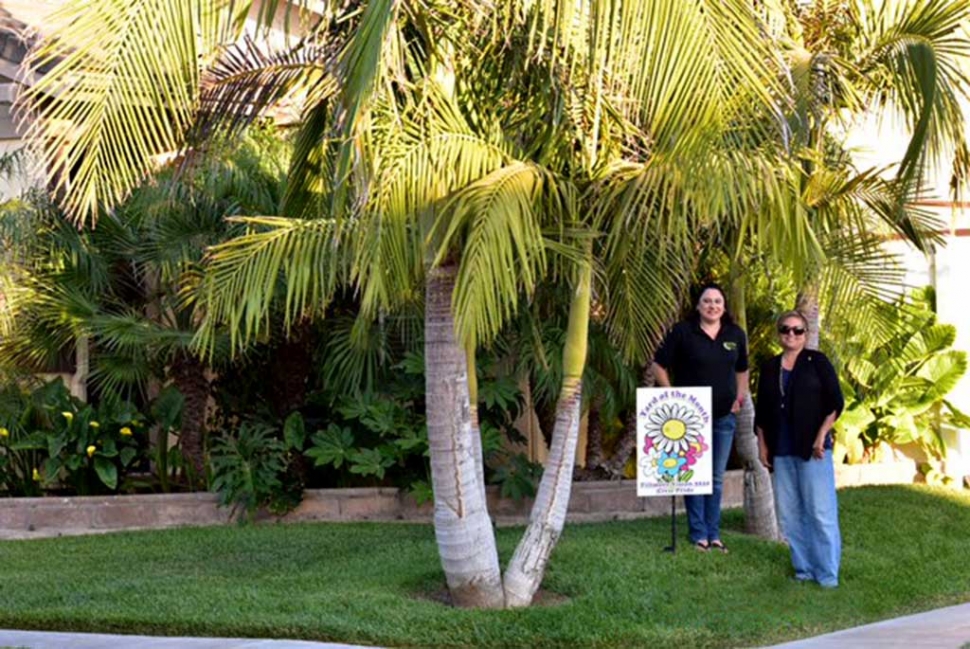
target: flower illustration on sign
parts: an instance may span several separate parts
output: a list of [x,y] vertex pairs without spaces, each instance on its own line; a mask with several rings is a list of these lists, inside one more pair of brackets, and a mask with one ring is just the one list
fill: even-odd
[[691,444],[701,439],[702,419],[696,412],[682,404],[675,403],[671,404],[663,404],[650,413],[645,430],[647,439],[662,450],[667,452],[680,451],[688,452]]
[[658,472],[661,477],[675,477],[680,470],[686,463],[686,457],[677,453],[663,453],[660,458],[658,465]]
[[709,448],[701,436],[697,440],[691,443],[686,454],[687,461],[686,466],[691,467],[696,463],[698,458],[702,456]]
[[656,447],[651,447],[649,448],[644,448],[644,454],[640,461],[641,468],[645,474],[649,475],[655,479],[659,477],[658,472],[658,466],[661,453]]
[[659,406],[649,414],[644,430],[644,455],[641,466],[645,473],[654,479],[666,482],[689,482],[694,473],[692,467],[708,448],[702,434],[703,420],[697,412],[683,404],[675,403],[667,403]]

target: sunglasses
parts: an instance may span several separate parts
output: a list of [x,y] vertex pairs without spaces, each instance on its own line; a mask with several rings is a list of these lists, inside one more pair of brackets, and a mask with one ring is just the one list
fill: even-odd
[[779,334],[785,335],[790,333],[798,336],[805,335],[806,329],[802,327],[793,327],[785,325],[782,325],[777,328]]

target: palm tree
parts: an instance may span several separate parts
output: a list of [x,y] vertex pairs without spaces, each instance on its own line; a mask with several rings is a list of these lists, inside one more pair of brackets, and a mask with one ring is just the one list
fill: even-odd
[[[947,156],[965,157],[964,121],[957,101],[967,90],[964,68],[970,44],[960,31],[970,13],[970,3],[941,0],[861,1],[846,3],[781,1],[762,3],[763,13],[785,57],[790,99],[784,144],[790,154],[785,173],[773,177],[788,188],[789,201],[772,206],[753,204],[728,238],[728,250],[735,250],[731,279],[735,304],[744,304],[744,251],[753,246],[788,266],[801,288],[796,307],[808,316],[812,326],[809,347],[818,348],[820,301],[828,305],[831,319],[846,318],[860,324],[874,337],[885,338],[892,325],[878,306],[897,292],[903,281],[897,259],[880,246],[886,234],[897,235],[924,251],[939,240],[940,223],[909,203],[920,189],[925,171]],[[911,131],[909,144],[892,177],[875,169],[859,171],[853,167],[844,134],[859,117],[874,112],[901,115]],[[753,431],[750,402],[746,402],[739,420],[737,447],[745,464],[745,504],[748,529],[770,538],[776,534],[768,477],[759,465]]]
[[[769,23],[776,26],[776,37],[784,51],[792,81],[792,109],[789,114],[792,159],[795,172],[790,179],[796,199],[786,217],[767,227],[755,227],[772,253],[797,261],[792,265],[803,288],[797,305],[813,322],[809,347],[817,347],[819,302],[826,294],[838,294],[842,305],[850,295],[859,299],[890,294],[898,274],[880,275],[859,261],[888,262],[889,256],[878,251],[879,235],[896,234],[924,252],[939,240],[940,223],[909,204],[918,196],[927,172],[939,170],[941,163],[954,161],[954,188],[966,182],[958,162],[966,157],[965,123],[959,100],[967,97],[968,79],[963,71],[970,56],[970,43],[962,31],[970,14],[970,1],[914,0],[886,1],[862,0],[849,3],[801,3],[792,1],[765,3]],[[904,155],[889,169],[854,170],[843,135],[863,116],[875,113],[883,119],[897,118],[908,127],[909,139]],[[877,328],[885,324],[875,308],[864,311]],[[869,271],[860,284],[860,271]]]
[[[230,18],[185,1],[186,21],[172,12],[150,13],[159,25],[104,20],[97,44],[81,36],[91,17],[80,16],[32,59],[37,63],[64,59],[26,99],[38,118],[31,132],[61,188],[72,188],[63,201],[76,219],[89,219],[105,201],[112,203],[152,168],[152,156],[179,147],[198,104],[236,108],[222,113],[233,128],[288,91],[304,93],[306,102],[281,213],[304,218],[238,218],[251,232],[211,250],[208,273],[200,289],[204,339],[218,322],[227,322],[236,348],[265,329],[280,275],[285,277],[284,312],[288,323],[321,311],[340,284],[358,287],[364,319],[392,310],[425,286],[429,434],[436,504],[435,523],[445,576],[457,604],[478,606],[525,605],[531,601],[563,524],[572,471],[590,305],[595,291],[608,307],[608,327],[632,359],[642,355],[672,305],[667,278],[679,278],[699,224],[713,224],[765,193],[754,180],[759,165],[731,165],[725,152],[753,132],[763,141],[779,129],[774,102],[779,93],[771,54],[745,1],[636,1],[610,12],[599,2],[522,3],[508,0],[483,13],[479,8],[375,0],[324,19],[294,48],[268,55],[247,45],[231,49],[211,77],[217,90],[205,96],[197,91],[197,68]],[[502,582],[481,479],[481,457],[472,414],[467,360],[477,345],[491,339],[544,275],[571,283],[573,293],[563,355],[564,376],[550,456],[526,533]],[[161,34],[182,48],[143,53]],[[76,136],[56,136],[57,119],[74,121]],[[104,77],[105,60],[119,73]]]

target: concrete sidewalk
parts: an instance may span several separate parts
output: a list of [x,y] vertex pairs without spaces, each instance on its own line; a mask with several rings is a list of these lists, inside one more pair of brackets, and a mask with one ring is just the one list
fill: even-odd
[[[766,649],[959,649],[970,646],[970,602],[923,613],[889,620],[806,639],[772,646]],[[33,649],[368,649],[357,645],[287,640],[163,637],[18,631],[0,629],[0,648]]]
[[74,633],[64,633],[4,630],[0,629],[0,648],[29,649],[368,649],[357,645],[288,640],[164,637]]
[[776,645],[767,649],[867,649],[871,648],[886,649],[959,649],[970,646],[970,603],[967,603],[909,616],[902,617],[792,642]]

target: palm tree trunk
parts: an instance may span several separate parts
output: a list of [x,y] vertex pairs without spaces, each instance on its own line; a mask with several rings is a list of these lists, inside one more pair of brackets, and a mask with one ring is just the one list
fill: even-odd
[[[770,474],[760,461],[758,443],[754,425],[755,411],[753,401],[749,392],[745,397],[742,407],[737,416],[737,424],[735,438],[735,448],[744,468],[744,496],[745,528],[747,532],[768,540],[779,540],[779,536],[774,501],[773,487]],[[746,311],[745,278],[739,262],[735,259],[732,263],[730,291],[732,308],[737,322],[746,332]]]
[[803,314],[808,321],[809,330],[805,348],[812,349],[819,349],[820,313],[818,295],[818,287],[816,283],[809,281],[802,289],[797,296],[796,305],[797,310]]
[[475,463],[477,482],[483,490],[482,498],[485,499],[484,461],[483,456],[482,441],[477,404],[478,404],[475,343],[469,343],[466,347],[466,364],[468,376],[469,402],[469,408],[472,430],[471,439],[473,447],[472,451]]
[[754,428],[754,404],[749,392],[737,417],[737,427],[735,439],[735,447],[744,467],[744,495],[745,529],[748,533],[770,540],[780,540],[776,516],[772,482],[768,470],[761,464],[757,438]]
[[209,382],[205,374],[205,364],[195,356],[179,351],[171,367],[171,375],[175,386],[184,397],[184,404],[179,442],[183,455],[188,462],[189,473],[188,480],[191,484],[198,484],[204,480],[205,472],[205,453],[204,446],[206,409],[209,395]]
[[75,371],[70,381],[69,389],[72,395],[83,402],[87,402],[88,398],[87,386],[90,370],[90,338],[86,335],[78,335],[75,341]]
[[509,608],[529,606],[541,583],[549,559],[563,528],[570,496],[574,463],[579,430],[582,390],[582,378],[587,354],[591,283],[591,268],[588,264],[580,269],[578,281],[572,300],[563,355],[563,382],[557,406],[557,414],[548,461],[544,470],[525,534],[518,545],[506,572],[504,581],[506,604]]
[[493,527],[488,513],[475,458],[466,354],[456,340],[451,302],[457,267],[449,265],[428,270],[426,287],[425,332],[427,423],[434,498],[434,524],[439,553],[452,601],[459,607],[501,608],[505,604]]

